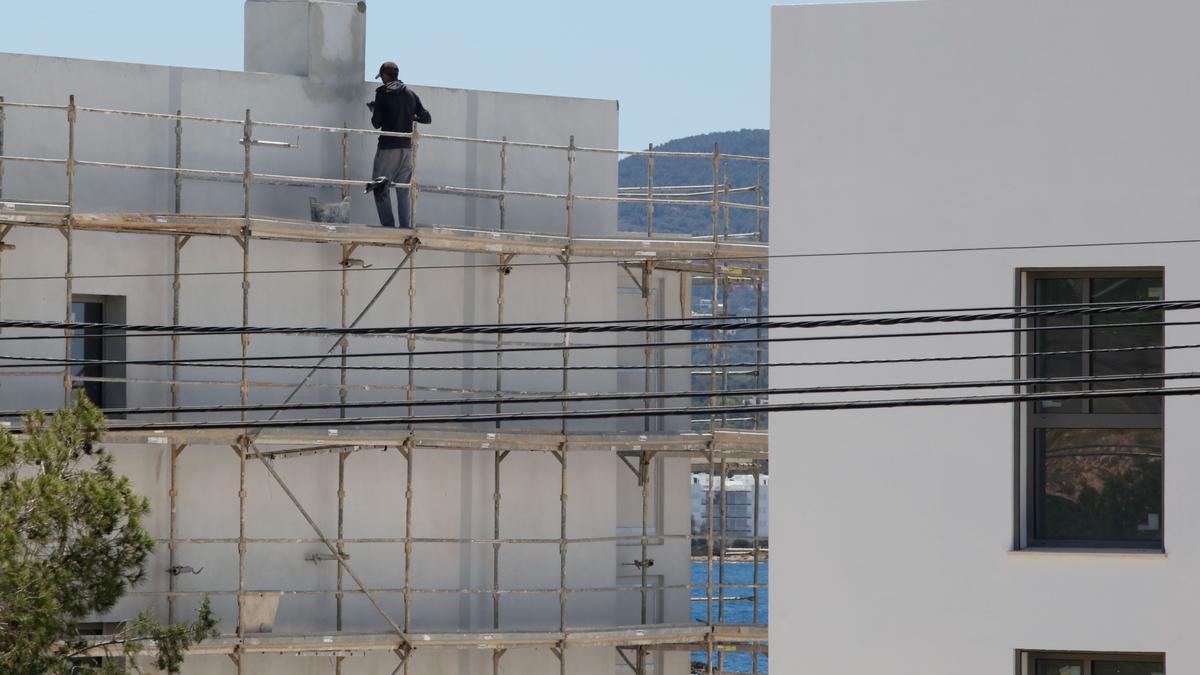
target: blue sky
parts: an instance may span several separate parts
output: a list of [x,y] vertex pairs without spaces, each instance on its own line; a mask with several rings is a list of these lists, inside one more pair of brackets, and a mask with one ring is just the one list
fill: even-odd
[[[634,148],[690,134],[769,125],[769,68],[770,0],[617,0],[584,3],[573,0],[441,1],[368,0],[368,65],[390,59],[401,64],[401,79],[418,84],[614,99],[621,101],[621,147]],[[22,0],[23,11],[7,11],[0,51],[235,70],[242,69],[243,0]]]

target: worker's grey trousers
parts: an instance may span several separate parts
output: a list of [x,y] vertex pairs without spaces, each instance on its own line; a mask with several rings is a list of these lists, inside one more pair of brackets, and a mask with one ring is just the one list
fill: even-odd
[[[372,177],[377,178],[385,177],[393,183],[409,184],[412,176],[412,153],[410,148],[378,148],[375,156]],[[385,227],[397,227],[393,214],[389,187],[380,187],[373,191],[381,225]],[[410,228],[410,189],[406,187],[396,187],[400,228]]]

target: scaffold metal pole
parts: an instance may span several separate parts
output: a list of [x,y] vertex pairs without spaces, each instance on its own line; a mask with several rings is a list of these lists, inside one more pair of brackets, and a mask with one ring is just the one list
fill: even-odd
[[[337,530],[336,555],[340,558],[345,556],[345,510],[346,488],[346,463],[350,453],[346,450],[341,450],[338,454],[337,499]],[[339,564],[336,569],[335,622],[335,630],[340,633],[343,629],[344,595],[344,568]],[[341,669],[341,661],[339,657],[336,666],[339,673]]]
[[[640,286],[642,294],[644,314],[644,318],[648,324],[653,317],[654,309],[654,298],[652,284],[654,263],[650,261],[644,261],[641,266],[642,270]],[[644,388],[645,393],[649,394],[654,391],[653,372],[652,368],[654,347],[652,345],[652,341],[659,339],[658,334],[646,334],[646,345],[643,350]],[[647,432],[651,431],[652,419],[647,415],[643,420],[643,428]],[[654,406],[652,400],[648,395],[643,401],[643,407],[649,409]]]
[[[727,485],[728,475],[726,459],[723,454],[720,463],[720,499],[718,569],[717,591],[718,595],[717,610],[717,624],[724,623],[725,583],[727,536],[726,524],[727,506]],[[718,670],[724,672],[725,652],[718,652]]]
[[238,557],[238,588],[237,603],[238,615],[236,635],[238,639],[238,657],[236,661],[237,671],[239,675],[243,673],[242,650],[245,644],[245,616],[247,536],[246,523],[246,505],[247,501],[246,478],[246,462],[249,443],[248,438],[243,435],[234,448],[238,455],[239,463],[239,487],[238,494],[239,516]]
[[655,160],[653,143],[648,144],[647,167],[647,199],[646,206],[647,228],[647,238],[653,237],[654,205],[654,170]]
[[[710,630],[710,637],[713,624],[713,564],[714,544],[713,540],[714,532],[713,522],[714,502],[714,484],[716,476],[716,470],[714,452],[715,433],[708,441],[707,455],[708,465],[708,481],[706,493],[706,569],[705,592],[705,624]],[[713,675],[713,652],[711,638],[706,643],[707,650],[706,661],[706,675]]]
[[499,231],[505,231],[507,222],[507,171],[508,149],[507,136],[502,136],[500,148],[500,196],[498,200],[499,216]]
[[[560,447],[559,459],[561,464],[560,521],[560,538],[559,629],[564,638],[560,648],[560,675],[567,675],[566,654],[567,644],[565,638],[567,627],[567,537],[568,469],[566,435],[568,431],[568,421],[564,416],[561,427],[564,440]],[[570,321],[571,278],[571,249],[574,232],[574,212],[575,202],[574,187],[576,151],[575,138],[572,134],[569,140],[567,154],[566,247],[563,252],[564,282],[563,313],[564,325]],[[570,333],[564,332],[562,356],[562,392],[564,396],[569,393]],[[562,401],[562,411],[567,413],[568,407],[566,400]]]
[[[64,222],[65,250],[65,267],[64,276],[65,298],[65,322],[72,322],[74,263],[74,220],[76,201],[76,134],[77,112],[75,94],[69,96],[67,111],[68,141],[66,165],[67,193],[67,215]],[[63,369],[63,408],[69,407],[71,403],[72,381],[71,365],[67,363]],[[69,362],[71,356],[72,342],[70,338],[72,330],[66,329],[64,333],[64,360]]]
[[179,561],[177,556],[178,538],[178,482],[179,474],[178,459],[186,444],[171,444],[170,449],[170,460],[169,477],[170,483],[168,495],[169,503],[168,582],[168,591],[173,595],[168,595],[167,602],[167,609],[168,625],[173,625],[175,621],[176,609],[176,598],[173,593],[177,590],[176,579]]
[[564,638],[560,645],[560,675],[566,675],[566,650],[567,612],[567,526],[568,478],[567,444],[564,440],[556,454],[560,464],[560,525],[559,548],[560,566],[558,596],[559,602],[559,632]]
[[[761,470],[760,463],[758,459],[752,461],[754,482],[753,503],[753,532],[752,543],[753,549],[752,588],[752,624],[759,624],[760,579],[759,574],[760,548],[760,516]],[[759,673],[759,655],[755,652],[752,656],[752,673]]]

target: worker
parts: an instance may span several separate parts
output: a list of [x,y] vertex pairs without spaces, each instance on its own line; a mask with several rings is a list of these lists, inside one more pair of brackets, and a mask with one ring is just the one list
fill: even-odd
[[[426,125],[432,122],[430,113],[423,106],[419,97],[398,78],[398,65],[388,60],[381,65],[376,78],[382,80],[382,85],[376,89],[374,101],[367,104],[372,113],[373,128],[388,132],[412,133],[415,121]],[[413,169],[411,139],[407,137],[380,136],[373,166],[374,180],[367,186],[374,194],[381,226],[386,227],[397,227],[392,211],[390,189],[393,184],[407,184],[411,181]],[[400,228],[410,228],[410,191],[408,187],[399,187],[397,191]]]

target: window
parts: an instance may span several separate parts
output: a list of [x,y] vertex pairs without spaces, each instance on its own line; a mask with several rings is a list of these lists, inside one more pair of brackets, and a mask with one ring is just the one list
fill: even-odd
[[[1042,400],[1024,404],[1025,540],[1028,545],[1161,548],[1163,539],[1163,402],[1161,396]],[[1025,376],[1040,379],[1154,374],[1164,372],[1162,311],[1150,311],[1044,317],[1033,320],[1024,345],[1031,357],[1025,360]],[[1038,273],[1029,275],[1026,301],[1035,305],[1050,305],[1158,301],[1163,299],[1162,271],[1107,271]],[[1091,391],[1161,387],[1162,380],[1139,379],[1125,380],[1114,379],[1088,383],[1072,382],[1038,385],[1031,391]]]
[[[73,388],[81,389],[93,403],[102,408],[117,408],[125,406],[125,390],[123,382],[114,382],[109,379],[123,379],[125,375],[125,365],[104,362],[125,360],[125,338],[117,335],[106,335],[106,330],[95,328],[76,330],[71,340],[71,358],[75,360],[92,361],[96,363],[79,363],[72,366]],[[125,323],[125,303],[123,297],[110,296],[77,295],[72,297],[72,321],[86,323]]]
[[[123,670],[126,665],[125,657],[109,657],[87,656],[85,657],[76,657],[69,659],[71,667],[69,672],[73,675],[87,673],[93,673],[107,666],[116,666],[118,671]],[[126,626],[124,622],[86,622],[78,624],[78,632],[81,637],[98,637],[115,635],[124,630]]]
[[1128,654],[1029,653],[1025,655],[1025,667],[1022,675],[1165,675],[1165,659],[1160,655]]

